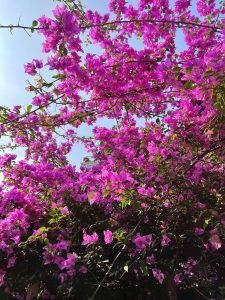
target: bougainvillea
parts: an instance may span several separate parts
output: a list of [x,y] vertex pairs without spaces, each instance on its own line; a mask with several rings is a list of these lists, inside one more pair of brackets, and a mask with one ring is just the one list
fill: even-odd
[[[225,280],[225,210],[224,195],[225,179],[224,175],[225,109],[225,8],[223,2],[219,3],[213,0],[197,1],[141,0],[135,5],[130,1],[110,0],[108,13],[102,15],[95,11],[84,9],[80,2],[65,0],[54,8],[52,19],[44,16],[33,22],[31,31],[37,30],[45,39],[41,50],[47,54],[46,61],[34,59],[24,67],[25,72],[34,77],[34,83],[25,88],[29,92],[34,93],[32,103],[24,110],[18,105],[12,109],[1,107],[1,136],[11,137],[11,142],[1,148],[7,152],[0,157],[2,177],[0,192],[0,299],[166,299],[175,300],[182,291],[191,288],[204,299],[221,299]],[[91,164],[84,163],[79,170],[69,162],[68,157],[76,144],[82,142],[90,154]],[[93,137],[80,137],[79,128],[83,124],[93,127]],[[175,38],[181,29],[187,46],[180,53]],[[113,128],[96,126],[95,122],[104,117],[115,121]],[[22,146],[25,151],[24,159],[18,159],[9,149]],[[39,72],[44,68],[52,71],[52,82],[46,81]],[[99,48],[98,54],[88,49],[87,44],[96,44]],[[196,4],[196,14],[191,7]]]

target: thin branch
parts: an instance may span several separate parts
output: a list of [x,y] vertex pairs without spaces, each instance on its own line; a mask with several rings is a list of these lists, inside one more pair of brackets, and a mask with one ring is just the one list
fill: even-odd
[[205,299],[208,300],[214,300],[216,299],[210,298],[208,297],[201,292],[195,287],[193,285],[193,289],[200,295]]
[[[183,174],[185,174],[190,171],[190,169],[194,167],[198,161],[208,154],[216,150],[223,149],[224,147],[223,143],[222,145],[216,146],[205,151],[200,155],[196,157],[194,162],[190,165],[188,169],[186,169],[185,173]],[[225,138],[222,138],[221,140],[217,142],[217,144],[225,141]]]
[[181,25],[187,25],[204,28],[212,29],[218,31],[220,31],[222,28],[214,26],[206,25],[193,22],[177,21],[170,20],[166,20],[162,19],[163,20],[146,19],[142,20],[136,19],[132,20],[119,20],[108,22],[97,24],[91,24],[87,26],[82,26],[81,29],[86,29],[94,27],[101,27],[109,25],[123,24],[130,23],[156,23],[171,24],[180,26]]
[[[151,23],[155,24],[160,23],[167,24],[171,24],[179,26],[182,25],[187,25],[196,27],[212,29],[220,32],[222,28],[217,26],[212,26],[193,22],[177,21],[170,20],[166,20],[162,19],[163,20],[146,19],[142,20],[136,19],[132,20],[119,20],[97,24],[92,24],[84,26],[80,26],[81,29],[88,29],[94,27],[101,27],[109,25],[123,24],[130,23]],[[0,25],[0,29],[8,28],[9,29],[15,29],[20,28],[18,29],[41,30],[46,29],[46,27],[34,27],[30,26],[14,25]]]
[[0,25],[0,29],[11,29],[9,30],[16,29],[33,30],[42,30],[47,28],[44,27],[34,27],[30,26],[14,25]]

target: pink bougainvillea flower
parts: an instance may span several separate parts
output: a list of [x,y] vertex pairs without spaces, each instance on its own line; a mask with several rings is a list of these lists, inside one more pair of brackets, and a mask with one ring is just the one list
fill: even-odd
[[147,256],[146,259],[146,263],[150,265],[154,264],[155,263],[155,259],[153,253],[151,256]]
[[213,249],[217,250],[221,248],[222,244],[220,238],[218,234],[213,234],[210,239],[210,243],[213,248]]
[[195,230],[195,234],[199,236],[203,235],[204,231],[204,229],[202,228],[196,227]]
[[154,278],[156,278],[159,282],[161,285],[162,283],[163,282],[165,277],[163,273],[161,272],[162,271],[156,268],[154,268],[153,270],[152,268],[152,273]]
[[6,273],[7,272],[1,269],[0,270],[0,285],[1,287],[4,283],[4,278]]
[[171,241],[171,240],[167,235],[163,235],[162,238],[161,242],[161,246],[164,246],[162,247],[167,246],[168,246]]
[[84,265],[83,265],[79,268],[79,272],[85,274],[86,274],[88,270],[86,266]]
[[37,70],[35,69],[41,69],[43,66],[42,60],[40,60],[35,59],[31,61],[33,62],[32,63],[28,63],[24,66],[24,70],[27,74],[32,75],[32,76],[37,74]]
[[63,207],[60,211],[62,215],[66,215],[69,214],[69,211],[67,206]]
[[77,255],[74,253],[67,253],[67,259],[63,261],[62,265],[64,266],[60,269],[68,269],[68,270],[72,268],[74,268],[75,263],[77,258]]
[[174,277],[174,281],[176,285],[177,285],[181,284],[183,279],[183,275],[180,273],[176,274]]
[[105,244],[111,244],[113,239],[113,234],[110,230],[106,230],[105,232],[104,230],[104,238]]
[[11,256],[13,257],[10,257],[8,261],[7,268],[10,268],[14,266],[16,261],[16,256]]
[[147,235],[143,236],[139,235],[141,234],[139,232],[133,240],[133,242],[136,246],[136,248],[138,252],[143,251],[146,247],[147,246],[151,245],[152,241],[152,234]]
[[96,243],[98,240],[98,235],[95,231],[92,235],[88,235],[84,229],[83,236],[83,240],[82,245],[87,245],[91,243]]

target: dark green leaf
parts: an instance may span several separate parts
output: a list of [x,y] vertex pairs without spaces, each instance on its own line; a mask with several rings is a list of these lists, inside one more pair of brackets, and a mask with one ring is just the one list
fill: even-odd
[[38,21],[34,20],[32,23],[32,27],[36,27],[38,25]]

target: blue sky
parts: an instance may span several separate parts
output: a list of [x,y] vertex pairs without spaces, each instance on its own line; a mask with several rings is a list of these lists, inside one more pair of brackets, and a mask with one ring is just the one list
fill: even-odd
[[[0,105],[5,105],[9,106],[16,105],[21,105],[25,107],[29,104],[32,96],[32,94],[27,93],[25,90],[29,76],[24,73],[23,65],[27,62],[29,62],[34,58],[45,58],[41,51],[42,36],[34,33],[29,36],[24,30],[13,30],[11,34],[9,30],[4,29],[0,29]],[[44,14],[51,17],[51,12],[56,3],[51,0],[13,0],[9,2],[6,0],[0,0],[0,24],[6,25],[11,24],[17,24],[19,20],[21,25],[29,25],[33,23],[31,22]],[[87,154],[81,145],[76,145],[69,158],[72,163],[79,166],[80,163]],[[88,8],[96,10],[103,13],[107,11],[107,1],[82,0],[82,3]],[[80,133],[82,135],[90,135],[91,131],[87,126],[82,126]],[[179,46],[179,50],[183,49],[184,45],[180,32],[177,37],[177,43]],[[97,124],[110,126],[113,123],[103,120]],[[130,0],[130,3],[137,4],[138,0]],[[18,153],[22,158],[22,150]]]

